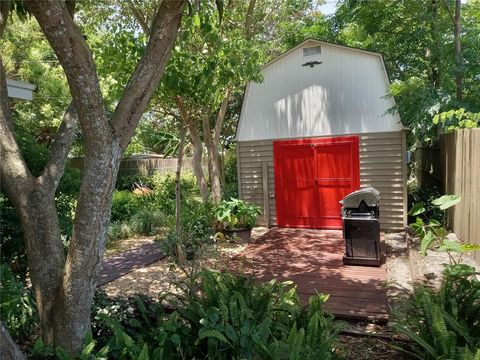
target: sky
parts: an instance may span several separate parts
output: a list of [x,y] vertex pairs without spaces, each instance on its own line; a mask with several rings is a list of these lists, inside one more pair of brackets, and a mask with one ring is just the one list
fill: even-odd
[[330,15],[334,13],[335,13],[336,9],[337,0],[327,0],[324,4],[319,7],[321,12],[325,14],[326,15]]

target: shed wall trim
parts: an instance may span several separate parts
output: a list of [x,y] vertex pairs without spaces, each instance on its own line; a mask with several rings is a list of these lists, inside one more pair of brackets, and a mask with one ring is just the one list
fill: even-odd
[[[380,219],[382,230],[403,230],[406,225],[407,201],[406,190],[406,171],[404,150],[405,146],[405,131],[383,133],[359,134],[360,138],[360,187],[374,186],[381,192],[380,213]],[[268,222],[263,215],[258,218],[258,225],[277,225],[276,220],[273,149],[273,140],[238,142],[237,147],[237,157],[239,192],[241,198],[253,202],[262,207],[264,214],[268,212],[269,216]],[[265,212],[264,205],[268,196],[268,208]],[[268,194],[264,193],[264,186],[268,184]],[[264,171],[268,172],[265,181]]]

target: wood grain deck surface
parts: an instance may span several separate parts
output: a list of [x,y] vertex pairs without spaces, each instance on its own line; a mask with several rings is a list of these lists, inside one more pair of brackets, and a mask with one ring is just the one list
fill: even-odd
[[231,269],[237,272],[253,275],[258,283],[275,279],[281,281],[292,280],[297,286],[297,290],[302,302],[307,303],[310,296],[318,292],[330,294],[330,298],[325,307],[337,317],[365,320],[373,320],[384,321],[388,320],[388,315],[385,283],[386,279],[386,272],[385,265],[378,267],[344,265],[342,259],[344,252],[344,243],[341,230],[326,230],[273,228],[255,242],[249,244],[243,253],[234,258],[230,264]]

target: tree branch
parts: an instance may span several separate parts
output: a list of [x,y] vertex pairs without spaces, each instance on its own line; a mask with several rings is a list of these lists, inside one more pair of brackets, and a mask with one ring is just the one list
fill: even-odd
[[447,1],[445,0],[443,0],[443,2],[450,17],[453,23],[455,24],[455,18],[453,13]]
[[73,20],[76,10],[76,0],[65,0],[66,5],[68,12],[70,15]]
[[43,180],[48,182],[53,185],[55,191],[64,172],[65,167],[70,149],[75,137],[76,130],[78,126],[78,121],[76,112],[72,101],[65,112],[65,113],[61,124],[56,134],[51,147],[49,160],[41,176]]
[[232,89],[233,88],[229,85],[226,90],[219,110],[215,124],[214,131],[213,139],[215,146],[218,146],[220,139],[221,130],[222,128],[228,105],[230,98],[230,94]]
[[250,40],[253,34],[252,27],[253,15],[256,3],[256,0],[250,0],[249,3],[246,15],[244,28],[245,32],[245,39]]
[[145,53],[139,63],[135,72],[127,85],[111,119],[111,123],[119,139],[122,148],[126,147],[145,109],[159,82],[164,70],[172,48],[174,44],[181,20],[185,0],[179,0],[177,1],[163,1],[158,9],[154,20],[151,27],[151,33]]
[[10,336],[4,324],[0,320],[0,359],[8,359],[21,360],[25,359],[26,360],[26,356],[22,352]]
[[20,192],[24,190],[23,186],[27,182],[33,179],[33,178],[24,160],[15,138],[13,125],[11,119],[10,104],[9,104],[6,81],[6,74],[5,74],[1,57],[0,58],[0,155],[1,159],[0,164],[0,176],[3,189],[5,189],[10,199],[15,202],[16,197]]
[[150,34],[150,27],[146,20],[146,17],[142,14],[141,10],[137,8],[135,4],[130,0],[127,1],[128,5],[128,6],[134,17],[137,21],[145,34],[146,35]]
[[37,20],[42,30],[53,49],[66,74],[75,107],[78,114],[78,119],[88,147],[94,148],[111,138],[112,134],[111,128],[105,117],[103,100],[92,54],[83,36],[74,23],[65,3],[66,2],[54,0],[43,0],[39,1],[31,1],[27,3],[29,9]]
[[3,0],[5,1],[0,1],[0,39],[3,35],[4,29],[5,29],[8,18],[10,8],[10,4],[9,0]]

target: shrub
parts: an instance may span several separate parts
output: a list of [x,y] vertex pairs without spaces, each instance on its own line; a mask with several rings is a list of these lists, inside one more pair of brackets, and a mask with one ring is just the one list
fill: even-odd
[[2,263],[14,263],[17,271],[25,274],[27,270],[27,263],[23,239],[23,235],[20,224],[20,221],[13,206],[4,194],[0,192],[0,259]]
[[153,187],[152,180],[151,182],[151,177],[140,174],[135,174],[131,175],[125,175],[117,177],[116,188],[117,190],[132,191],[137,185],[141,185],[149,187]]
[[233,146],[228,149],[224,158],[224,175],[225,179],[224,190],[224,198],[238,198],[238,188],[237,167],[236,148]]
[[184,253],[191,257],[201,249],[204,244],[211,242],[213,231],[212,225],[213,219],[213,205],[209,203],[203,203],[190,200],[185,204],[182,205],[184,210],[181,215],[181,230],[179,235],[172,224],[169,232],[166,237],[162,240],[161,246],[165,253],[169,254],[176,258],[177,254],[177,245],[183,249]]
[[37,323],[37,311],[33,295],[29,289],[24,286],[22,282],[16,279],[8,264],[0,264],[0,316],[1,320],[7,327],[12,338],[18,341],[25,338],[30,335]]
[[[92,311],[92,326],[93,340],[88,340],[80,358],[91,358],[95,356],[112,359],[297,359],[315,360],[335,358],[335,348],[337,336],[342,326],[334,321],[332,316],[325,314],[322,307],[328,296],[318,295],[311,298],[308,309],[303,308],[291,283],[278,283],[273,281],[259,285],[254,284],[253,279],[225,273],[203,271],[186,283],[187,291],[182,295],[177,295],[179,301],[175,311],[167,314],[159,303],[145,296],[137,296],[126,299],[111,299],[101,292],[97,292]],[[54,354],[64,359],[62,351],[42,348],[40,343],[39,354]]]
[[149,195],[138,196],[134,194],[130,191],[115,191],[112,199],[111,220],[112,222],[123,221],[128,220],[138,211],[144,206],[146,202],[143,197]]
[[156,233],[156,229],[163,226],[167,223],[166,215],[162,211],[158,210],[142,209],[136,213],[132,216],[131,221],[133,229],[136,233],[147,235],[153,235]]
[[224,229],[229,229],[252,228],[255,226],[257,216],[261,214],[261,209],[257,205],[238,199],[232,199],[228,200],[224,200],[217,205],[215,211],[215,215],[218,226]]
[[418,187],[409,193],[409,203],[410,208],[415,204],[419,203],[423,203],[425,206],[425,212],[422,216],[423,219],[433,219],[441,223],[445,222],[445,213],[436,206],[432,204],[432,200],[433,201],[441,196],[439,189],[434,187],[432,188]]
[[394,326],[397,330],[410,338],[415,344],[413,351],[416,356],[421,359],[447,359],[460,360],[477,358],[480,354],[480,282],[475,276],[475,269],[464,264],[445,267],[443,282],[439,290],[435,291],[424,286],[417,286],[412,297],[406,305],[405,313],[409,314]]
[[[290,282],[280,283],[273,281],[259,285],[255,285],[252,278],[237,276],[227,273],[204,271],[199,274],[198,287],[189,291],[177,310],[182,320],[188,322],[189,336],[180,339],[180,346],[188,358],[249,359],[259,358],[276,359],[278,355],[287,358],[298,358],[293,355],[298,353],[302,359],[327,359],[333,357],[333,346],[340,327],[333,322],[333,317],[323,314],[322,305],[328,297],[319,295],[312,298],[309,309],[305,310],[301,305],[295,289]],[[307,349],[307,344],[312,346],[313,352]],[[308,338],[304,337],[305,331],[309,334]],[[299,353],[299,346],[305,351]],[[325,356],[314,357],[320,354]]]
[[[174,216],[175,212],[175,188],[176,186],[174,173],[168,173],[165,175],[160,175],[159,173],[155,173],[151,178],[154,191],[154,207],[161,210],[166,214]],[[196,180],[192,172],[188,171],[182,173],[180,181],[181,197],[182,202],[184,203],[191,200],[200,199],[199,191],[196,182]]]
[[107,233],[107,247],[114,247],[119,240],[126,239],[132,236],[134,233],[131,226],[128,222],[114,222],[109,225]]

